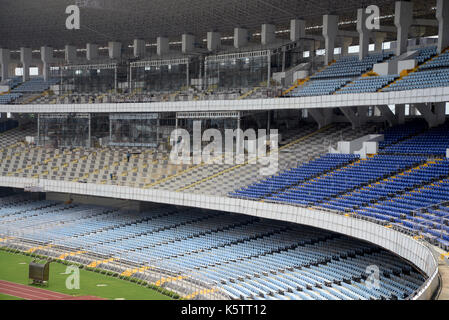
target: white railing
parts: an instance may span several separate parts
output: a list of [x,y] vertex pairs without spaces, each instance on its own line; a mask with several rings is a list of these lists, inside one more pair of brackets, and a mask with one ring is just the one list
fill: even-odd
[[431,103],[449,102],[449,87],[421,89],[393,92],[363,93],[320,96],[288,98],[258,99],[226,100],[175,101],[165,102],[108,103],[92,104],[46,104],[0,105],[0,112],[31,113],[92,113],[96,112],[105,113],[164,112],[193,112],[248,111],[287,110],[333,108],[360,106],[374,106]]

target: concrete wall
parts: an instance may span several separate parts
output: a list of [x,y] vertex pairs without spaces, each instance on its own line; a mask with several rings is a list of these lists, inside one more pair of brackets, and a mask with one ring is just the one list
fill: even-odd
[[95,205],[114,208],[119,208],[125,210],[140,212],[146,211],[156,207],[160,207],[162,205],[156,203],[137,201],[124,199],[110,198],[100,197],[85,195],[63,193],[51,192],[47,192],[45,195],[45,199],[49,200],[60,201],[65,202],[70,200],[74,203],[84,204],[89,205]]
[[418,64],[417,60],[412,59],[408,60],[398,61],[397,74],[399,74],[405,70],[410,70],[415,68]]
[[390,61],[392,62],[387,62],[376,64],[374,66],[373,71],[378,74],[382,76],[397,74],[398,74],[397,71],[398,61]]
[[106,207],[121,208],[134,211],[140,211],[140,202],[120,199],[98,197],[83,195],[63,193],[48,192],[46,195],[46,199],[49,200],[60,201],[65,202],[71,200],[75,203],[91,205],[105,206]]
[[[379,142],[384,140],[384,136],[382,135],[367,135],[365,136],[360,138],[352,141],[342,141],[338,142],[338,152],[344,154],[353,154],[356,152],[361,150],[366,142]],[[372,148],[372,146],[369,147]]]

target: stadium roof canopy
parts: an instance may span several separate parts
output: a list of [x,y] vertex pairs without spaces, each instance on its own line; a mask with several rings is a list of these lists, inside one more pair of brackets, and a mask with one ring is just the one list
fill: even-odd
[[[279,28],[288,28],[289,20],[295,18],[307,19],[307,27],[322,26],[322,14],[336,14],[340,16],[340,21],[354,21],[356,17],[356,9],[375,4],[380,7],[382,17],[394,14],[394,0],[347,0],[343,1],[331,0],[125,0],[5,0],[1,2],[0,19],[0,46],[15,49],[24,46],[36,48],[46,44],[60,49],[66,44],[73,44],[83,48],[88,42],[102,44],[112,40],[130,44],[134,38],[140,38],[154,43],[157,36],[167,36],[172,41],[179,41],[182,33],[192,33],[199,39],[204,39],[208,31],[219,31],[224,36],[232,36],[234,27],[245,27],[254,32],[259,32],[262,23],[273,23]],[[65,21],[68,16],[65,12],[66,7],[77,3],[81,9],[81,30],[66,30]],[[436,1],[414,0],[415,17],[434,17],[434,9]],[[392,25],[392,17],[385,19],[385,24]],[[354,24],[341,27],[355,30]],[[319,33],[319,29],[309,31]]]

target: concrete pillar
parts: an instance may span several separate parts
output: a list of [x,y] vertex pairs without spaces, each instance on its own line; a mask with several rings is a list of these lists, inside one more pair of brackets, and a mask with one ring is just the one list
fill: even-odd
[[412,106],[419,111],[423,117],[427,122],[431,128],[436,127],[444,123],[445,121],[445,103],[437,103],[433,104],[416,104]]
[[353,42],[353,38],[348,37],[344,37],[342,41],[341,56],[350,54],[349,53],[349,48],[352,44]]
[[234,31],[234,47],[237,48],[241,48],[247,46],[248,42],[248,30],[243,28],[235,28]]
[[49,79],[49,65],[53,60],[53,48],[45,46],[41,47],[41,59],[43,63],[43,72],[44,81],[48,81]]
[[182,37],[182,53],[187,53],[192,52],[195,48],[195,39],[194,35],[188,34],[183,34]]
[[444,102],[440,102],[442,103],[435,103],[434,106],[434,111],[438,125],[441,125],[445,123],[446,121],[446,113],[445,115],[446,109],[446,103]]
[[216,32],[208,32],[207,35],[207,47],[209,51],[214,51],[221,47],[221,37],[220,33]]
[[377,52],[381,52],[383,49],[383,43],[384,43],[387,36],[387,34],[386,33],[378,32],[375,35],[375,51]]
[[364,9],[358,9],[357,14],[357,30],[359,34],[359,59],[361,60],[367,56],[369,52],[369,45],[371,34],[370,30],[368,30],[366,26],[366,22],[368,17],[368,15]]
[[310,54],[310,58],[315,57],[316,55],[316,51],[320,49],[321,43],[320,41],[308,41]]
[[403,104],[399,105],[395,105],[395,114],[399,125],[400,124],[404,124],[405,122],[405,105]]
[[264,24],[262,25],[261,36],[261,44],[263,45],[267,45],[273,43],[275,40],[275,32],[276,30],[275,25],[269,24]]
[[338,16],[332,15],[323,15],[323,35],[325,39],[325,49],[326,53],[325,58],[325,63],[326,65],[330,63],[334,60],[334,56],[335,42],[337,36],[338,30]]
[[358,109],[353,107],[341,107],[340,109],[345,116],[350,122],[352,124],[352,128],[354,129],[359,127],[366,123],[366,117],[363,117],[355,112],[359,110]]
[[3,81],[9,78],[9,72],[10,54],[10,50],[8,49],[0,49],[0,59],[1,73],[2,81]]
[[408,44],[408,37],[410,28],[413,23],[413,2],[397,1],[395,8],[395,17],[394,22],[397,29],[397,42],[396,55],[399,56],[407,52]]
[[133,44],[133,53],[135,58],[144,58],[146,50],[145,41],[141,39],[134,39]]
[[292,41],[296,41],[300,39],[305,37],[305,21],[303,20],[298,19],[294,19],[290,21],[290,40]]
[[87,47],[87,51],[86,56],[87,60],[91,61],[92,60],[98,59],[98,52],[99,46],[96,44],[94,44],[88,43],[86,49]]
[[365,123],[368,119],[368,113],[369,107],[365,106],[358,106],[357,109],[357,115],[359,119],[362,123]]
[[20,57],[23,69],[23,81],[28,81],[30,78],[29,70],[31,62],[32,62],[32,52],[31,48],[27,48],[21,47],[20,50]]
[[169,39],[166,37],[158,37],[157,40],[157,55],[161,56],[162,55],[169,53]]
[[109,42],[108,44],[109,58],[112,59],[121,59],[121,54],[122,44],[119,42]]
[[437,0],[437,9],[436,16],[438,20],[439,24],[438,48],[438,52],[440,53],[446,49],[449,45],[449,0]]
[[65,61],[70,64],[75,62],[77,54],[76,51],[76,47],[70,45],[66,45],[65,48]]
[[318,109],[307,109],[308,113],[317,123],[320,129],[332,123],[333,119],[333,113],[332,109],[329,109],[322,108]]
[[390,125],[391,126],[397,125],[399,121],[398,122],[398,117],[397,115],[393,113],[389,106],[385,105],[380,105],[382,106],[377,106],[376,109],[381,112],[380,113],[384,120],[388,122]]

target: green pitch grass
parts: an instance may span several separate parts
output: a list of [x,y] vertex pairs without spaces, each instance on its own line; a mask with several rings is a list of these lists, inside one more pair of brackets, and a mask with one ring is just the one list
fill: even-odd
[[[90,271],[80,269],[80,290],[71,290],[67,289],[65,283],[68,275],[64,274],[67,266],[56,262],[50,264],[50,278],[48,287],[39,287],[44,289],[74,296],[94,296],[108,299],[143,300],[170,300],[170,298],[149,288],[138,285],[131,282],[115,278]],[[0,279],[21,284],[28,284],[28,263],[34,259],[28,256],[0,251]],[[0,295],[0,300],[18,299],[13,297],[9,299],[7,295]]]
[[0,301],[3,300],[25,300],[17,297],[15,297],[3,294],[0,294]]

